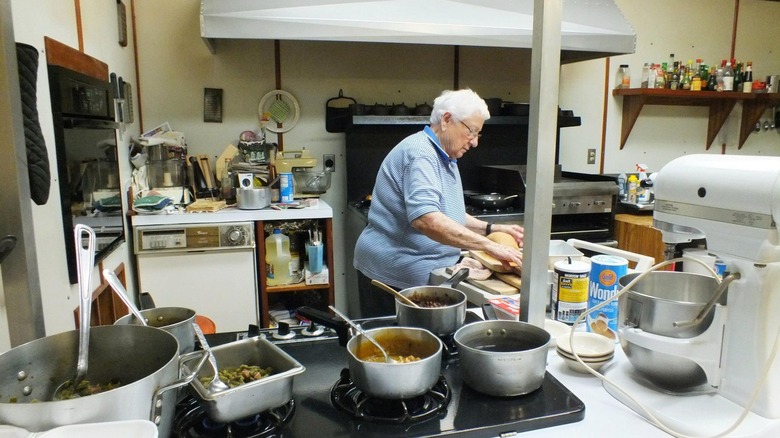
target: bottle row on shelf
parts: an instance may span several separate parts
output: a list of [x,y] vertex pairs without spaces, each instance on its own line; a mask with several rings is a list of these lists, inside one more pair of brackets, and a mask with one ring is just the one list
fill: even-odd
[[[778,83],[777,76],[767,76],[766,81],[754,80],[752,61],[739,62],[735,59],[723,59],[718,66],[711,66],[704,64],[700,58],[694,61],[690,59],[686,63],[674,60],[674,54],[670,54],[670,62],[657,63],[651,62],[644,63],[642,70],[640,88],[648,88],[699,91],[703,90],[716,91],[751,93],[777,92]],[[631,88],[631,73],[628,64],[621,64],[616,74],[615,83],[615,88],[620,89]]]

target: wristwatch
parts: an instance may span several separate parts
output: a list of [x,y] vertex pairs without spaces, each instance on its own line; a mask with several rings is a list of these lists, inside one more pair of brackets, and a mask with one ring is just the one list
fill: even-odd
[[486,226],[485,233],[485,235],[487,235],[491,234],[492,230],[492,226],[493,224],[488,222]]

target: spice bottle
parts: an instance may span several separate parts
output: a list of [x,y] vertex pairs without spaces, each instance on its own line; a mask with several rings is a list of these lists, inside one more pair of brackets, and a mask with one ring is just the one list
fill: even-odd
[[638,180],[637,176],[632,174],[628,177],[627,184],[627,203],[637,204],[637,192]]
[[629,65],[625,64],[621,64],[616,74],[615,81],[615,89],[629,89],[631,80]]

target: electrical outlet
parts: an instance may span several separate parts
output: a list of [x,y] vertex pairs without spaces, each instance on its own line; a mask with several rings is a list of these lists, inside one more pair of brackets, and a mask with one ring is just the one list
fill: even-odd
[[334,172],[335,170],[335,154],[324,154],[323,157],[323,167],[325,171],[330,172]]
[[595,164],[596,160],[596,149],[588,149],[587,162],[587,164]]

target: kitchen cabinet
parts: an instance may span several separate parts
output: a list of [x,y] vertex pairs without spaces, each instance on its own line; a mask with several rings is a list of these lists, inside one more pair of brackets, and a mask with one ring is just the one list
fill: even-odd
[[[334,291],[333,244],[332,217],[316,219],[317,226],[322,232],[322,239],[325,246],[324,263],[328,270],[328,284],[317,284],[307,285],[304,281],[294,284],[274,286],[269,286],[266,281],[265,246],[265,239],[268,235],[265,229],[267,223],[280,224],[286,221],[269,221],[259,220],[255,222],[255,233],[257,241],[257,255],[260,307],[260,320],[262,327],[268,327],[271,321],[268,308],[280,302],[288,308],[294,308],[304,304],[327,311],[327,306],[335,304]],[[303,266],[303,255],[301,255],[301,265]]]
[[780,104],[780,93],[752,93],[678,90],[635,88],[631,89],[613,89],[613,96],[619,96],[623,98],[623,106],[620,149],[624,148],[625,144],[642,109],[646,105],[704,106],[709,108],[709,119],[705,149],[709,150],[718,133],[737,102],[742,102],[743,109],[742,114],[738,147],[741,148],[753,130],[760,117],[766,109]]
[[[656,263],[664,260],[664,253],[665,245],[662,240],[661,232],[653,227],[653,216],[646,214],[642,215],[628,214],[615,214],[615,238],[618,242],[617,247],[620,249],[654,258]],[[633,267],[634,262],[630,262],[630,267]]]

